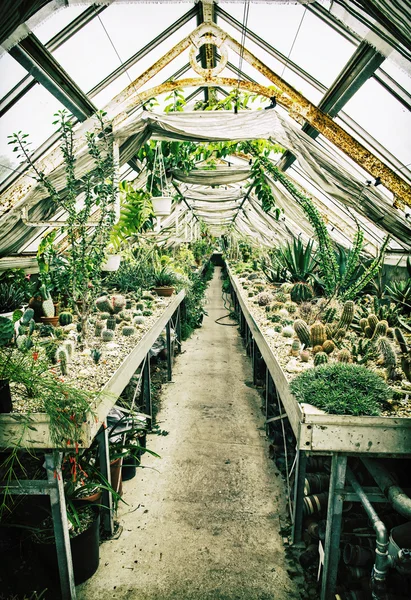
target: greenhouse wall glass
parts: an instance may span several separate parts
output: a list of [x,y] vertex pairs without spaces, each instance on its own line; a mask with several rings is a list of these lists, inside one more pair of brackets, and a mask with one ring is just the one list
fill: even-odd
[[0,545],[0,600],[406,600],[411,592],[411,3],[403,0],[5,0],[0,3]]

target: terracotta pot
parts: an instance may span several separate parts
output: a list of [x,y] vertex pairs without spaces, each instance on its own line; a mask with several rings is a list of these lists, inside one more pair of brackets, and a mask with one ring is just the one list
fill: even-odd
[[160,287],[154,287],[153,289],[155,293],[159,296],[166,297],[170,297],[175,291],[175,287],[162,286]]
[[101,504],[102,491],[98,489],[95,493],[88,496],[80,497],[82,498],[77,498],[74,500],[74,504],[79,506],[83,505],[84,507],[84,503],[93,504]]
[[58,316],[50,317],[46,317],[42,316],[41,318],[41,322],[44,324],[48,324],[53,326],[56,327],[59,323],[59,318]]
[[119,458],[110,462],[110,467],[111,485],[116,492],[120,495],[122,495],[122,473],[121,458]]

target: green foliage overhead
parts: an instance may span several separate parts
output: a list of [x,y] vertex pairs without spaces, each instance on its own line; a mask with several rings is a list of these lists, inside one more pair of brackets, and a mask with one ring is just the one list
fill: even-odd
[[120,194],[121,208],[119,220],[112,229],[110,241],[116,248],[120,247],[121,243],[125,240],[140,233],[148,231],[152,229],[154,224],[154,214],[150,195],[147,191],[140,189],[136,189],[133,184],[127,181],[120,182]]
[[380,377],[362,365],[339,363],[332,363],[305,371],[291,381],[290,388],[299,402],[308,403],[332,414],[361,415],[380,415],[382,405],[392,397],[392,390]]

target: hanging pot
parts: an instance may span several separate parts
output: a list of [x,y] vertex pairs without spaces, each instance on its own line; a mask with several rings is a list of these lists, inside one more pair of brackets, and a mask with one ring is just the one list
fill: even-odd
[[151,199],[153,207],[153,210],[156,216],[166,216],[170,215],[171,211],[172,197],[170,196],[159,196],[157,197],[152,197]]
[[11,393],[9,384],[9,380],[5,379],[0,379],[0,413],[8,413],[12,412],[12,406]]
[[111,254],[106,256],[106,262],[101,266],[101,270],[104,271],[110,272],[117,271],[120,265],[121,259],[121,255],[117,255]]

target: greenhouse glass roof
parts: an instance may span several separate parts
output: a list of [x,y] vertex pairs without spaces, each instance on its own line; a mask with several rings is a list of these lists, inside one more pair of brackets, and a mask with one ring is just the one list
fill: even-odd
[[[0,262],[18,254],[33,252],[52,221],[64,219],[25,163],[18,160],[6,137],[19,130],[29,134],[35,156],[59,190],[64,187],[59,140],[52,123],[55,111],[66,108],[73,116],[78,144],[77,178],[90,167],[80,137],[89,129],[94,111],[104,109],[113,124],[113,136],[119,159],[120,177],[145,183],[144,167],[135,159],[139,148],[149,139],[206,142],[264,139],[280,145],[286,151],[270,158],[303,192],[308,193],[327,220],[332,237],[343,246],[350,246],[358,222],[364,230],[368,252],[374,255],[388,232],[391,236],[387,260],[398,262],[401,255],[411,250],[411,79],[410,3],[406,1],[352,0],[284,2],[251,0],[223,1],[151,2],[147,0],[91,2],[72,0],[39,0],[29,3],[19,0],[1,3],[0,52]],[[199,168],[192,174],[172,172],[173,184],[183,201],[173,205],[173,212],[153,235],[168,245],[190,240],[200,219],[217,235],[221,235],[228,226],[264,245],[273,245],[293,235],[312,238],[312,227],[291,194],[268,176],[281,216],[263,210],[255,192],[248,185],[250,170],[246,156],[232,155],[211,170]],[[236,89],[260,95],[243,110],[223,111],[195,111],[209,96],[211,89],[218,100]],[[186,96],[183,111],[164,113],[168,94],[177,88]]]

